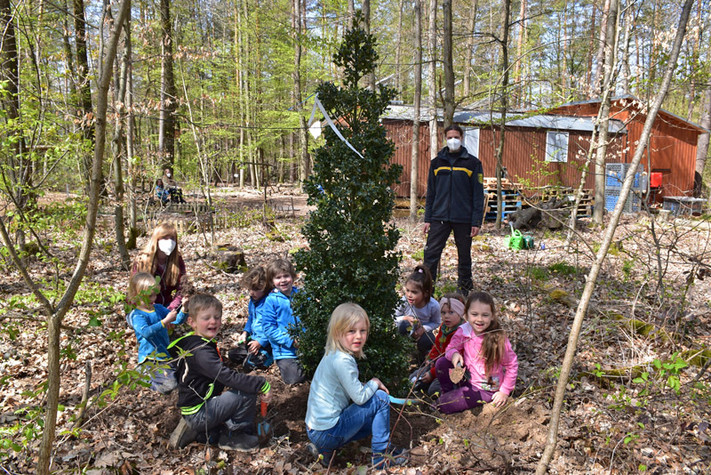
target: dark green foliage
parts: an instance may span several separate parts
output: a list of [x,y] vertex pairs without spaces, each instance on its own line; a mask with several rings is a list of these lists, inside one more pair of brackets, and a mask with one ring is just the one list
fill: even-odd
[[328,321],[334,308],[341,303],[351,301],[363,306],[371,320],[371,331],[365,350],[367,358],[359,362],[362,380],[376,376],[396,387],[406,378],[411,342],[396,334],[392,316],[398,303],[397,286],[399,254],[394,250],[399,238],[399,231],[389,223],[394,203],[391,187],[401,174],[401,167],[389,163],[394,149],[378,119],[394,96],[394,90],[382,87],[375,91],[358,88],[358,80],[372,69],[377,56],[374,49],[374,38],[359,28],[356,21],[354,28],[346,33],[335,62],[344,69],[345,83],[342,87],[329,83],[321,84],[318,89],[318,97],[345,137],[364,157],[359,157],[328,128],[325,134],[326,144],[316,151],[312,176],[304,184],[309,204],[318,206],[310,215],[302,230],[310,246],[295,254],[296,267],[305,273],[303,290],[295,297],[294,312],[300,316],[305,331],[299,337],[299,350],[302,363],[307,372],[313,373],[323,355]]

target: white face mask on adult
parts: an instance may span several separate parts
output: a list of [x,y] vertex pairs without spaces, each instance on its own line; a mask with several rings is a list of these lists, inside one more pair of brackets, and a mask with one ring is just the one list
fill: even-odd
[[457,152],[461,147],[461,140],[458,138],[448,138],[447,141],[447,145],[450,152]]
[[160,239],[158,242],[158,247],[166,256],[170,256],[173,251],[176,247],[177,244],[175,240],[171,239]]

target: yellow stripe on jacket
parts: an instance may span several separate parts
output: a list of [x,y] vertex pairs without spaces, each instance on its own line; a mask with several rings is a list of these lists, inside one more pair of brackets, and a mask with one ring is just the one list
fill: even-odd
[[439,171],[443,170],[456,171],[464,171],[470,178],[473,172],[471,172],[473,171],[463,167],[439,167],[434,170],[434,175],[436,176],[437,175]]

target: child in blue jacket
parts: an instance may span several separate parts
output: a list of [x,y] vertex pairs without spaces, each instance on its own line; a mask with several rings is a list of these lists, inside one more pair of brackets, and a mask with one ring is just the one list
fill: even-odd
[[297,344],[289,333],[289,327],[298,325],[299,321],[298,317],[294,315],[291,306],[292,298],[299,290],[292,285],[296,276],[292,265],[288,260],[278,259],[271,262],[267,268],[267,282],[272,283],[275,288],[267,295],[262,316],[262,328],[268,339],[272,349],[272,355],[280,370],[282,378],[286,384],[295,384],[305,381],[303,371],[298,361],[296,350]]
[[241,286],[247,290],[249,294],[248,318],[244,329],[237,341],[238,346],[228,352],[229,359],[235,363],[242,364],[245,371],[250,371],[255,368],[262,369],[268,368],[273,362],[269,340],[263,329],[262,316],[267,295],[273,289],[266,277],[266,270],[260,265],[246,273],[241,280]]

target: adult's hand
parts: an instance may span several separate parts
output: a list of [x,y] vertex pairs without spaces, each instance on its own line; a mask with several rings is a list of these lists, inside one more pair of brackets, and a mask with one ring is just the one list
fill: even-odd
[[471,231],[471,237],[474,237],[478,235],[480,231],[480,227],[472,226]]
[[423,228],[423,234],[427,234],[430,228],[430,223],[424,223]]

